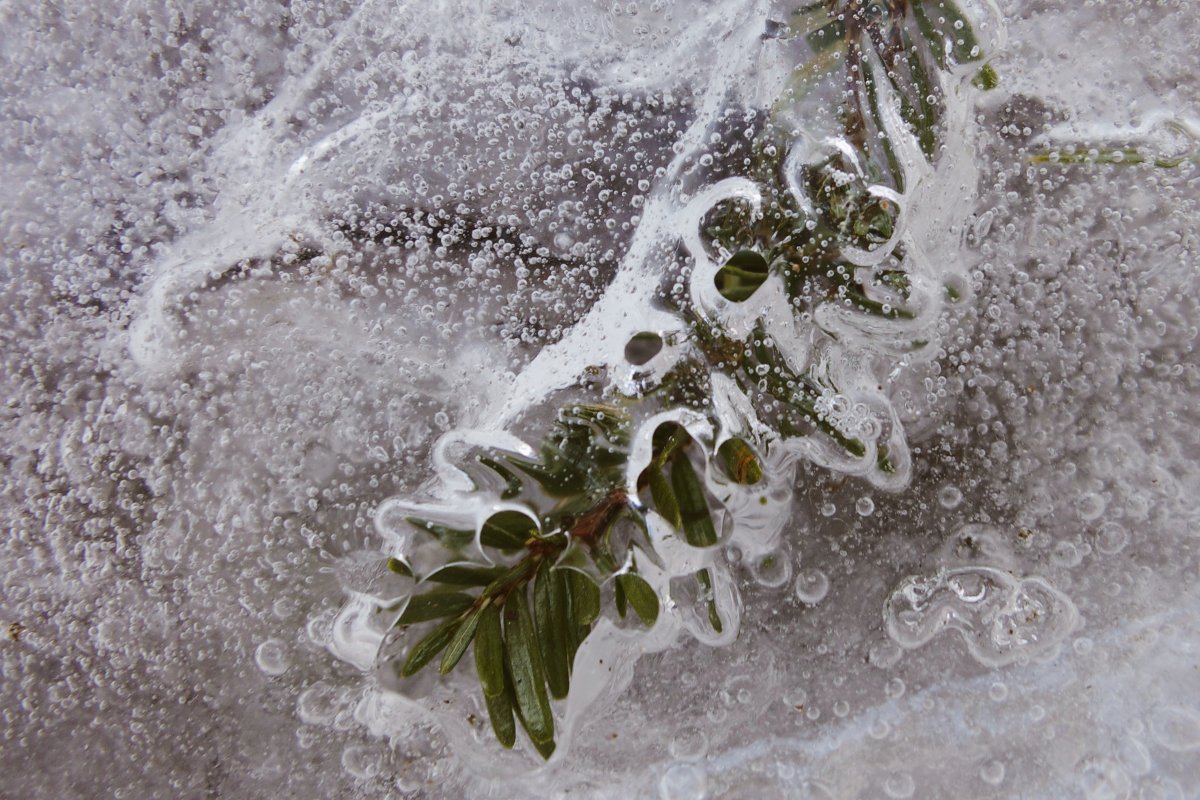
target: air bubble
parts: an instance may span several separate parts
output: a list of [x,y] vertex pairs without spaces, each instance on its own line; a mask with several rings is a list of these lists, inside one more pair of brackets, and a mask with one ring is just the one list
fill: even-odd
[[875,504],[872,498],[865,496],[858,498],[855,504],[856,512],[861,516],[866,517],[871,515],[875,509]]
[[1114,555],[1122,551],[1129,542],[1129,534],[1125,527],[1115,521],[1107,521],[1100,526],[1097,535],[1096,545],[1099,552],[1105,555]]
[[258,667],[264,674],[272,677],[281,675],[287,671],[289,665],[284,646],[281,642],[275,639],[266,639],[255,650],[255,660]]
[[704,800],[707,794],[707,777],[702,768],[690,763],[679,763],[669,767],[660,782],[660,795],[663,800]]
[[829,580],[825,573],[817,569],[802,570],[797,577],[795,590],[797,598],[802,602],[811,605],[815,605],[821,602],[828,593],[830,586]]
[[1004,780],[1006,769],[1004,764],[998,760],[991,760],[984,764],[980,769],[980,778],[986,783],[992,786],[999,786]]
[[961,503],[963,499],[963,495],[957,486],[951,485],[946,485],[941,488],[938,493],[938,501],[941,506],[947,510],[951,510],[958,507]]
[[888,777],[884,782],[884,790],[888,797],[897,800],[904,800],[913,796],[916,789],[916,784],[912,775],[906,772],[902,772]]

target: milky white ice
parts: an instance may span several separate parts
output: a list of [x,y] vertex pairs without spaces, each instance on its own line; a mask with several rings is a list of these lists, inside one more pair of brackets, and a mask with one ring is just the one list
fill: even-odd
[[[918,301],[916,319],[868,321],[825,304],[812,319],[794,316],[773,277],[755,300],[791,364],[819,364],[845,391],[826,410],[897,457],[895,474],[806,438],[773,449],[765,489],[740,494],[713,470],[704,476],[738,520],[719,549],[688,548],[651,520],[662,562],[647,573],[660,588],[704,565],[729,628],[714,637],[679,590],[650,632],[602,620],[580,650],[552,762],[495,744],[473,675],[395,680],[396,644],[376,609],[411,593],[413,580],[380,568],[389,553],[420,556],[394,519],[419,503],[479,519],[453,455],[465,441],[529,453],[522,417],[547,413],[595,365],[626,390],[637,381],[622,355],[630,335],[650,329],[669,341],[643,369],[660,376],[680,357],[679,319],[652,302],[663,281],[681,280],[696,308],[736,333],[755,319],[713,290],[720,259],[702,240],[704,215],[723,200],[761,201],[740,149],[787,87],[808,45],[782,34],[799,4],[745,0],[442,3],[242,0],[234,3],[0,3],[0,383],[0,796],[29,798],[485,797],[832,798],[1187,798],[1200,796],[1200,358],[1199,85],[1194,77],[1200,8],[1186,0],[1062,4],[1027,0],[962,0],[1001,84],[983,92],[965,69],[943,75],[945,144],[931,164],[906,131],[898,99],[880,87],[881,113],[905,164],[906,190],[871,187],[901,211],[893,242],[846,258],[868,267],[901,242]],[[802,209],[798,165],[839,148],[839,78],[802,102],[785,168]],[[713,385],[717,423],[765,432],[739,388],[718,376]],[[636,432],[630,479],[649,455],[649,426]],[[668,416],[701,433],[713,421],[677,409]],[[1126,163],[1129,151],[1176,166]]]

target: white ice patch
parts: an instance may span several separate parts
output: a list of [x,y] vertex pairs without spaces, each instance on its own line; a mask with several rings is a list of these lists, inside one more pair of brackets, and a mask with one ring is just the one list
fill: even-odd
[[1020,661],[1040,659],[1054,654],[1061,643],[1079,624],[1079,614],[1072,601],[1043,578],[1036,576],[1020,578],[1002,570],[987,566],[968,566],[940,570],[931,575],[906,577],[886,601],[884,616],[889,636],[905,649],[917,649],[944,631],[953,631],[959,635],[971,656],[985,666],[997,667]]

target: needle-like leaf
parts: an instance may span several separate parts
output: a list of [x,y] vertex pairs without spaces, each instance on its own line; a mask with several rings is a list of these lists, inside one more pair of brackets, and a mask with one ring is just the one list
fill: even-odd
[[534,619],[539,647],[545,668],[550,694],[557,699],[565,698],[569,689],[571,656],[568,652],[570,634],[567,628],[567,615],[569,611],[563,577],[559,571],[552,569],[548,561],[544,561],[539,568],[534,585]]
[[463,586],[486,586],[506,571],[503,566],[490,567],[458,564],[444,567],[432,573],[427,577],[428,581],[444,584]]
[[679,511],[685,540],[694,547],[709,547],[715,545],[718,539],[701,483],[689,459],[684,452],[672,461],[671,474],[671,484],[679,504]]
[[545,672],[538,646],[534,626],[523,586],[510,594],[505,604],[503,613],[506,660],[513,683],[517,711],[524,727],[535,744],[545,744],[552,741],[554,736],[554,723],[546,690]]
[[402,676],[407,677],[414,675],[430,662],[449,644],[460,624],[460,618],[456,617],[441,624],[413,647],[401,669]]
[[483,607],[481,606],[473,610],[463,618],[446,648],[439,666],[439,672],[444,675],[450,672],[457,664],[474,638]]
[[473,604],[475,598],[464,593],[434,591],[412,597],[396,624],[401,625],[410,625],[463,613]]
[[617,576],[616,581],[628,603],[647,627],[652,626],[657,619],[659,613],[660,605],[658,597],[651,586],[642,578],[636,574],[626,573]]
[[538,534],[537,523],[529,516],[516,510],[506,510],[497,513],[488,518],[480,529],[480,542],[487,547],[510,551],[519,550],[525,546],[526,541]]

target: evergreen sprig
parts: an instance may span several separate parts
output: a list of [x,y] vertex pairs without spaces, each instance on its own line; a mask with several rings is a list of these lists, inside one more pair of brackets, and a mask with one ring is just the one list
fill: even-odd
[[[722,541],[717,516],[724,503],[708,489],[704,475],[747,487],[766,480],[763,454],[776,440],[820,435],[854,459],[868,455],[868,442],[834,409],[837,389],[826,376],[791,361],[760,318],[748,335],[737,337],[687,298],[673,298],[672,307],[686,327],[674,365],[636,397],[567,406],[558,413],[535,455],[478,445],[465,456],[464,468],[480,496],[500,500],[476,528],[457,527],[433,515],[406,517],[415,534],[441,550],[441,565],[421,575],[401,552],[388,567],[415,580],[418,591],[394,610],[408,647],[398,673],[408,677],[432,665],[443,675],[457,669],[469,648],[495,736],[504,747],[515,746],[518,724],[544,759],[556,749],[553,703],[569,694],[576,653],[606,608],[653,627],[669,590],[646,580],[646,565],[661,563],[649,533],[651,524],[665,524],[692,548],[711,549]],[[790,133],[771,122],[756,143],[751,176],[762,189],[762,204],[724,203],[704,221],[709,244],[721,257],[713,288],[728,304],[748,304],[774,276],[794,314],[809,315],[828,302],[872,318],[902,322],[916,317],[903,246],[896,239],[899,211],[892,199],[904,191],[906,173],[881,110],[885,92],[927,160],[934,160],[941,142],[941,107],[937,72],[979,63],[982,55],[968,20],[952,0],[828,0],[799,9],[788,24],[771,26],[771,36],[804,37],[819,64],[835,53],[846,66],[845,137],[851,147],[801,168],[800,182],[789,182],[785,163]],[[737,434],[698,438],[676,421],[653,429],[649,459],[630,482],[634,422],[656,408],[690,407],[711,413],[711,380],[721,374],[748,399],[766,435]],[[711,567],[692,576],[714,633],[725,629]],[[636,366],[650,362],[666,343],[658,333],[645,332],[629,343],[626,358]],[[885,474],[895,469],[886,445],[876,447],[876,468]],[[988,89],[998,80],[990,67],[976,68],[974,83]],[[874,267],[858,267],[854,255],[886,248]],[[808,65],[799,67],[793,88],[812,76]]]

